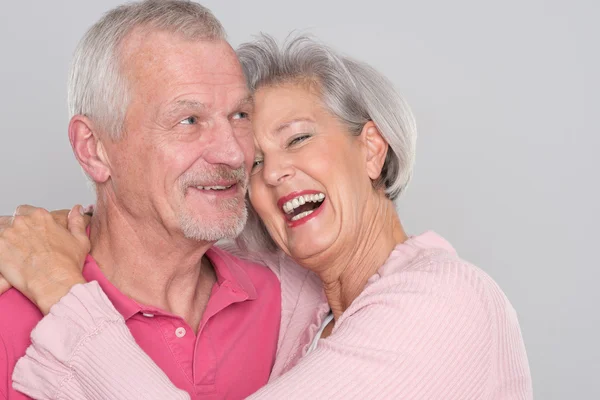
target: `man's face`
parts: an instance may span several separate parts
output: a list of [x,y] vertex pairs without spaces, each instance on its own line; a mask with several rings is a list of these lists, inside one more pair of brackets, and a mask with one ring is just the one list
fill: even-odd
[[111,170],[111,179],[108,183],[119,206],[135,217],[152,218],[170,234],[179,232],[190,239],[214,241],[224,237],[234,237],[242,230],[246,219],[245,195],[248,178],[254,155],[253,137],[248,114],[251,110],[251,102],[242,71],[233,49],[225,41],[189,41],[166,32],[133,32],[125,42],[122,50],[124,73],[129,82],[131,100],[126,115],[123,139],[106,144]]

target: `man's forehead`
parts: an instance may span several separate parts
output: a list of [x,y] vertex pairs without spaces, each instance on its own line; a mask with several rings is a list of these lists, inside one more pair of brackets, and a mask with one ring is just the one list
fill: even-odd
[[146,65],[136,70],[132,70],[129,76],[134,91],[150,100],[156,96],[167,102],[182,101],[198,101],[204,103],[211,101],[233,103],[238,102],[247,104],[252,102],[243,72],[238,73],[227,71],[206,71],[201,64],[201,60],[195,60],[196,64],[190,63],[179,63],[175,61],[168,65]]
[[238,59],[233,49],[226,41],[216,40],[188,39],[176,33],[161,31],[152,31],[150,32],[132,32],[122,44],[121,51],[123,64],[131,73],[145,75],[149,74],[167,76],[188,73],[199,77],[203,76],[219,78],[225,81],[245,81],[242,69]]

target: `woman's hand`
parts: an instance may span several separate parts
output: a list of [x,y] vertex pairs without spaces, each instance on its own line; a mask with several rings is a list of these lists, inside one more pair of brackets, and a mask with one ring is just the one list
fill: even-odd
[[[66,228],[57,223],[49,212],[40,208],[20,207],[8,223],[0,220],[0,274],[6,282],[3,287],[11,285],[31,300],[44,314],[69,291],[72,286],[78,283],[85,283],[81,270],[86,257],[90,250],[90,243],[85,230],[87,223],[82,214],[82,206],[75,206],[66,217]],[[56,217],[59,221],[65,217],[63,213]],[[0,280],[0,291],[3,285]]]

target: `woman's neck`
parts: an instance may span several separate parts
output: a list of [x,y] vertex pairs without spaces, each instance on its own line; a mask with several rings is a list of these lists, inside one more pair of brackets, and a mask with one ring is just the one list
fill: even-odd
[[368,281],[379,269],[385,262],[396,245],[405,241],[407,237],[403,229],[395,209],[393,202],[386,198],[377,200],[371,212],[365,212],[363,219],[364,223],[352,242],[344,244],[336,256],[326,262],[327,267],[317,273],[322,281],[327,299],[336,320],[362,292]]

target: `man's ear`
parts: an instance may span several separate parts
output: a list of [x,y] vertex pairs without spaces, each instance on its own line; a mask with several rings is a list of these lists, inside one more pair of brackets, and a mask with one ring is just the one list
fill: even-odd
[[388,149],[388,144],[373,121],[368,121],[364,126],[361,132],[361,134],[365,146],[367,159],[366,160],[367,172],[371,180],[375,181],[379,179],[384,165]]
[[68,130],[69,138],[75,156],[87,175],[97,183],[103,183],[107,181],[111,174],[110,166],[103,143],[98,136],[90,119],[82,115],[75,115],[70,121]]

